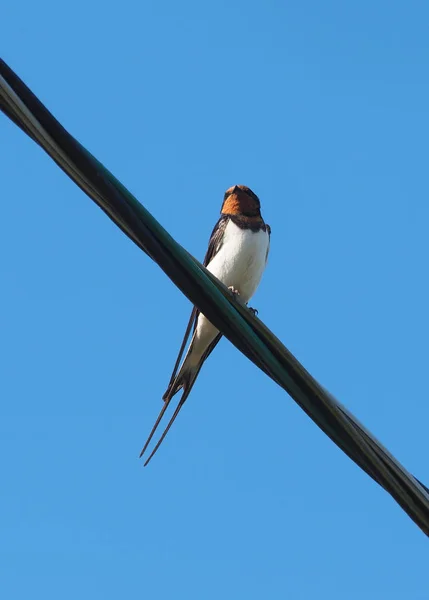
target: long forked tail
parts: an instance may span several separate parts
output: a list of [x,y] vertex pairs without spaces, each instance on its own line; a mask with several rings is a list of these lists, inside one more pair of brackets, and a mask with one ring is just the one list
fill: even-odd
[[217,345],[222,336],[220,331],[206,349],[199,361],[195,364],[190,364],[187,360],[192,347],[192,343],[178,375],[170,383],[163,397],[164,405],[160,412],[148,438],[139,456],[142,457],[153,437],[174,395],[181,389],[184,390],[177,407],[170,420],[161,437],[155,446],[149,457],[144,464],[145,467],[150,461],[163,441],[189,395],[191,391],[202,366],[205,361]]
[[144,466],[148,464],[160,446],[167,434],[170,428],[177,417],[191,390],[194,384],[199,371],[201,367],[201,364],[198,368],[191,370],[179,375],[169,387],[163,397],[164,404],[145,444],[140,454],[141,458],[145,452],[167,409],[173,397],[179,390],[183,388],[183,393],[177,406],[172,416],[160,438],[145,463]]

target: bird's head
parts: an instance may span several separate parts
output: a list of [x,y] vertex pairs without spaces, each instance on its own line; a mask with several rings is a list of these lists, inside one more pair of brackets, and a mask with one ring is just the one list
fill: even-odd
[[241,215],[247,217],[260,217],[260,202],[255,193],[246,186],[242,185],[236,185],[229,188],[225,193],[221,211],[221,214],[230,215]]

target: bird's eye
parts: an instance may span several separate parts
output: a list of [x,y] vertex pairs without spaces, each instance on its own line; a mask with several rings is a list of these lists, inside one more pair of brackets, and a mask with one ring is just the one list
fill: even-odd
[[248,189],[247,194],[256,202],[258,206],[260,206],[260,202],[258,197],[256,195],[252,190]]

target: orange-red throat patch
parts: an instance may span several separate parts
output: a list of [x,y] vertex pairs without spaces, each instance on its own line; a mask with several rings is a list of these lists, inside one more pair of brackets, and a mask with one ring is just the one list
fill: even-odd
[[240,215],[245,215],[255,217],[260,215],[260,206],[259,201],[255,195],[244,185],[230,187],[225,194],[225,198],[222,207],[221,214]]

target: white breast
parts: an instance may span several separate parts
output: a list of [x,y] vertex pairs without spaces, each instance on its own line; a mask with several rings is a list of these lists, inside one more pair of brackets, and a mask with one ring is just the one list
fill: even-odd
[[[241,300],[247,303],[255,292],[259,284],[266,265],[266,260],[269,247],[269,232],[261,230],[253,233],[250,229],[242,229],[230,220],[225,229],[222,246],[207,267],[209,271],[213,274],[228,287],[232,287],[240,293]],[[200,314],[198,318],[197,325],[192,344],[192,350],[188,353],[184,363],[186,367],[197,366],[203,354],[218,332],[216,328],[210,323],[204,315]]]
[[221,248],[206,268],[228,287],[233,286],[240,294],[241,300],[247,303],[255,292],[259,284],[266,265],[266,259],[269,246],[269,235],[267,231],[260,230],[254,233],[249,229],[242,229],[230,220],[225,229],[223,243]]

